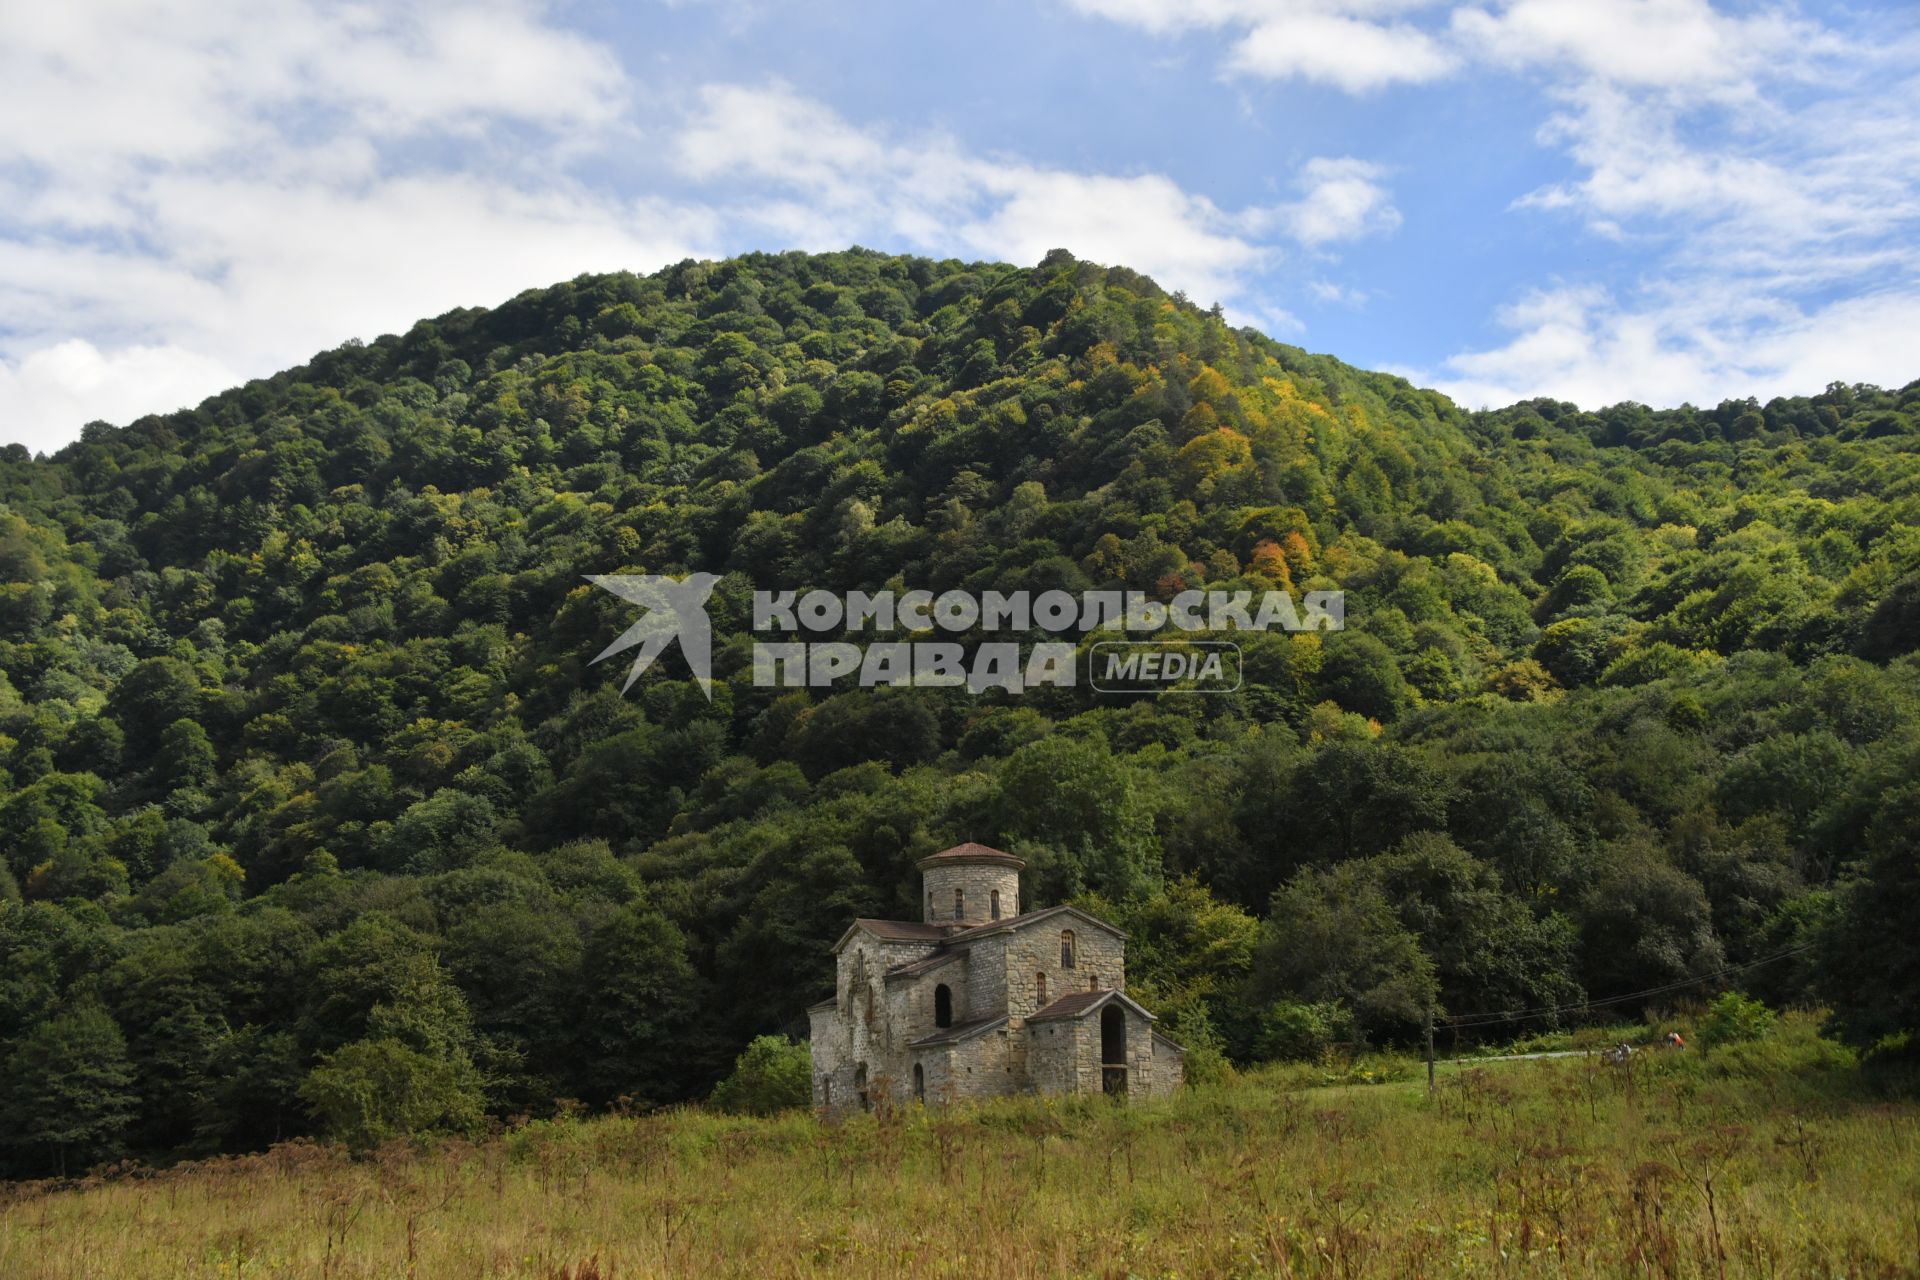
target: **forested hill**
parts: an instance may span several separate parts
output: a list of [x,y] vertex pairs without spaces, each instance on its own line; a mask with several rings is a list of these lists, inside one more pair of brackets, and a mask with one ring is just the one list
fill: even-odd
[[[789,1028],[828,984],[827,948],[855,914],[916,914],[916,857],[969,837],[1028,856],[1036,902],[1082,895],[1132,930],[1132,984],[1205,1065],[1408,1035],[1432,999],[1448,1014],[1524,1009],[1642,990],[1817,944],[1738,979],[1771,1001],[1823,999],[1862,1044],[1920,1023],[1914,919],[1920,918],[1920,385],[1670,411],[1533,402],[1490,413],[1229,326],[1135,273],[1053,254],[1033,269],[853,252],[765,256],[582,279],[338,350],[180,413],[88,432],[52,459],[9,448],[0,462],[0,1172],[250,1146],[321,1128],[363,1139],[582,1102],[653,1104],[702,1094],[754,1033]],[[1345,590],[1345,633],[1246,637],[1246,681],[1233,695],[1116,699],[1082,688],[1000,693],[755,688],[745,632],[752,588]],[[672,650],[623,698],[624,663],[588,664],[634,613],[584,574],[715,572],[715,686],[709,703]]]

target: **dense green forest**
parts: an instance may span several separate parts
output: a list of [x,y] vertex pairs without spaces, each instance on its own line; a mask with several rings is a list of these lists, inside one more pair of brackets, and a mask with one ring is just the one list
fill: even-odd
[[[1082,898],[1132,931],[1130,979],[1199,1067],[1413,1037],[1429,1008],[1461,1018],[1603,999],[1720,973],[1773,1004],[1821,1003],[1848,1040],[1898,1047],[1920,1010],[1920,385],[1666,411],[1536,401],[1486,413],[1229,325],[1137,274],[1052,254],[1035,269],[853,252],[764,256],[581,279],[338,350],[180,413],[87,432],[52,458],[0,454],[0,1171],[18,1175],[259,1145],[296,1134],[424,1131],[570,1107],[648,1106],[703,1095],[755,1034],[791,1030],[831,980],[827,949],[854,915],[917,915],[915,858],[967,838],[1027,856],[1032,901]],[[755,687],[747,623],[752,588],[878,588],[1345,590],[1347,631],[1247,636],[1243,687],[1214,697]],[[672,651],[623,697],[623,663],[589,664],[632,614],[584,574],[716,572],[713,700]]]

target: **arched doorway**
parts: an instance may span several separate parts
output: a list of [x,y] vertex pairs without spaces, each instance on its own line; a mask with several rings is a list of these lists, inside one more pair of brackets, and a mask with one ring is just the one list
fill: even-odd
[[937,1028],[946,1028],[952,1026],[952,992],[946,984],[940,984],[934,990],[934,1020]]
[[1103,1089],[1110,1094],[1123,1094],[1127,1092],[1126,1016],[1122,1006],[1117,1002],[1109,1004],[1102,1012],[1100,1023],[1102,1075]]

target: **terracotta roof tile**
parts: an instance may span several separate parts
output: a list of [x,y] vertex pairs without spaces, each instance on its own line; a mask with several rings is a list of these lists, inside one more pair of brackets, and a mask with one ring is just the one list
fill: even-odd
[[950,926],[932,923],[861,918],[855,921],[855,925],[868,931],[885,940],[898,941],[920,941],[937,942],[945,939],[952,930]]
[[1076,1017],[1087,1011],[1094,1005],[1102,1001],[1111,992],[1102,990],[1076,992],[1060,997],[1029,1017],[1029,1021]]
[[1028,1017],[1028,1022],[1081,1017],[1110,1000],[1118,1000],[1151,1021],[1157,1021],[1156,1017],[1123,992],[1108,987],[1098,990],[1074,992],[1063,996]]
[[954,1025],[910,1042],[909,1047],[923,1047],[961,1040],[986,1032],[1006,1024],[1009,1020],[1006,1014],[991,1017]]
[[976,842],[966,842],[919,859],[917,865],[924,868],[931,864],[950,862],[973,862],[980,861],[1000,863],[1018,869],[1024,869],[1026,863],[1017,856]]
[[1018,928],[1042,919],[1063,913],[1073,915],[1124,940],[1128,935],[1113,925],[1067,904],[1037,909],[1015,916],[971,926],[952,935],[956,941],[1002,929]]
[[1008,857],[1015,856],[979,843],[968,841],[928,856],[928,859],[954,859],[981,856],[991,856]]
[[941,967],[968,955],[968,948],[938,950],[932,955],[891,967],[886,972],[885,976],[889,978],[900,978],[916,976]]

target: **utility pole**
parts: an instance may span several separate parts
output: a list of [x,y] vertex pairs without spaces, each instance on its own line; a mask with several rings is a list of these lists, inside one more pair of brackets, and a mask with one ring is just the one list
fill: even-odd
[[1430,1003],[1426,1011],[1425,1034],[1425,1043],[1428,1091],[1431,1096],[1435,1090],[1435,1065],[1434,1042],[1433,1009]]

